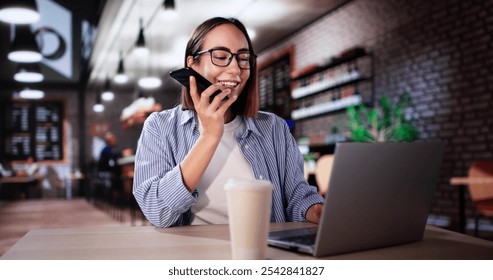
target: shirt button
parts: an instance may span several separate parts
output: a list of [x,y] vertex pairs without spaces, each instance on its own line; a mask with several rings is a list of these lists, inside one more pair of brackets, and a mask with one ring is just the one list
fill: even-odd
[[263,180],[264,179],[262,175],[261,176],[260,174],[259,179]]
[[249,145],[247,144],[245,145],[244,146],[245,149],[249,149]]

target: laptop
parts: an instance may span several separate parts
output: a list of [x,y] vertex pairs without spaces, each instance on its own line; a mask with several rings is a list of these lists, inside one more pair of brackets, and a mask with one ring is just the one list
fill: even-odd
[[390,143],[337,143],[336,146],[329,187],[318,227],[269,232],[268,245],[313,255],[319,257],[385,247],[420,241],[423,237],[429,211],[438,179],[439,171],[445,147],[443,143],[433,142]]

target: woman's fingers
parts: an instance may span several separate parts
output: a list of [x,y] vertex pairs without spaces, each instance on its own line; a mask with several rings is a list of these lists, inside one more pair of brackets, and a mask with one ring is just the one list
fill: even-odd
[[[195,109],[199,114],[200,116],[205,117],[206,114],[210,116],[215,115],[217,116],[213,118],[223,117],[228,108],[237,100],[237,96],[231,96],[232,89],[226,88],[220,84],[214,84],[210,86],[205,90],[201,93],[198,92],[197,87],[196,81],[195,77],[191,76],[189,81],[190,85],[190,94],[194,104]],[[217,90],[220,92],[216,94]],[[212,99],[210,97],[215,95]]]
[[219,114],[224,115],[228,108],[236,101],[237,97],[237,95],[231,95],[233,96],[229,96],[229,98],[225,101],[223,101],[220,105],[220,106],[217,111]]
[[193,102],[196,107],[199,103],[200,99],[199,93],[198,95],[196,81],[195,77],[191,75],[189,78],[189,88],[190,86],[189,92],[191,96]]

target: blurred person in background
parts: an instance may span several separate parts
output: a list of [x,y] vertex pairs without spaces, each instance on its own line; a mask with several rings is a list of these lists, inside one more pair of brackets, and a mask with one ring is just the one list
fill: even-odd
[[104,137],[105,142],[105,146],[101,151],[98,163],[98,172],[108,172],[118,177],[120,173],[120,168],[117,163],[117,159],[121,157],[121,154],[116,150],[117,140],[115,135],[111,132],[107,132]]
[[2,160],[2,162],[0,162],[0,178],[3,177],[10,177],[14,175],[14,172],[12,166],[10,162],[6,160]]

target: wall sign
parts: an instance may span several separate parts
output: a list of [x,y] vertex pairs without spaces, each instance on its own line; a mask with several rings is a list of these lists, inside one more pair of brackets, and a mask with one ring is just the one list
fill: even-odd
[[20,160],[24,160],[31,156],[36,161],[60,161],[64,159],[64,107],[62,101],[40,101],[38,102],[13,102],[6,104],[0,105],[2,108],[0,116],[1,125],[0,129],[1,135],[1,147],[0,156],[4,159],[13,161]]

